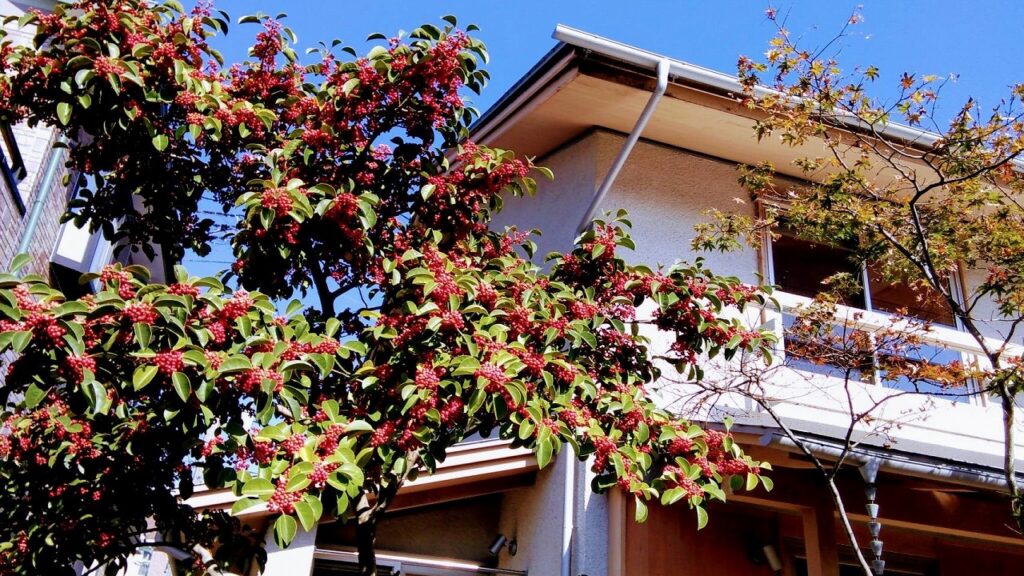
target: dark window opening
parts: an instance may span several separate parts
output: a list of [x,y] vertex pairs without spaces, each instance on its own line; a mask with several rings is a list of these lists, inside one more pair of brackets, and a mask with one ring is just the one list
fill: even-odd
[[[949,307],[938,293],[903,283],[884,281],[878,266],[867,266],[866,273],[855,259],[853,251],[846,246],[822,244],[798,238],[794,230],[783,227],[771,243],[771,250],[774,282],[783,292],[812,298],[828,288],[827,281],[838,274],[845,273],[862,285],[860,289],[842,296],[840,303],[852,307],[878,312],[903,315],[938,325],[955,326],[955,319]],[[900,390],[950,396],[958,400],[966,400],[965,395],[949,389],[950,384],[921,377],[915,368],[929,365],[947,365],[961,360],[960,352],[927,343],[919,343],[887,351],[884,346],[877,351],[864,333],[837,324],[831,334],[816,334],[814,338],[809,338],[793,327],[797,317],[784,313],[785,350],[791,365],[802,371],[871,382],[876,375],[888,387]],[[878,364],[902,367],[901,373],[877,368]]]

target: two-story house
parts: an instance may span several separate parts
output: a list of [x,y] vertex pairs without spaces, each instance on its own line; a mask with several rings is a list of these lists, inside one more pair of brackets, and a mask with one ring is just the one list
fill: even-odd
[[[831,499],[817,471],[775,422],[751,403],[738,401],[687,416],[707,419],[728,410],[736,420],[735,434],[747,450],[774,465],[775,490],[731,493],[728,504],[710,506],[710,525],[698,532],[693,514],[684,507],[653,507],[646,524],[634,524],[631,503],[619,493],[592,495],[587,466],[566,454],[540,472],[531,456],[494,439],[458,446],[438,472],[407,485],[377,533],[382,570],[409,575],[512,574],[573,576],[703,574],[857,575]],[[771,160],[784,176],[803,177],[790,163],[801,151],[754,137],[752,113],[738,102],[740,87],[734,77],[561,26],[554,35],[559,42],[475,124],[474,140],[534,157],[557,175],[532,198],[509,201],[497,224],[541,229],[540,252],[569,249],[579,228],[604,210],[625,208],[630,212],[639,261],[668,263],[697,256],[689,249],[694,227],[713,208],[755,213],[756,203],[736,204],[734,198],[750,198],[737,182],[737,164]],[[880,541],[888,575],[1012,574],[1024,561],[1024,540],[1010,528],[1009,506],[1002,493],[1000,408],[978,394],[959,402],[922,392],[895,397],[877,417],[886,434],[858,427],[856,446],[837,482],[861,546]],[[813,294],[817,281],[844,265],[844,256],[784,234],[760,248],[705,255],[711,269],[757,283],[759,275],[780,286],[781,309],[765,310],[762,319],[778,329],[784,355],[787,318]],[[842,451],[850,412],[836,391],[872,398],[887,391],[873,381],[844,382],[818,367],[793,364],[773,383],[788,393],[775,409],[817,458],[829,462]],[[354,571],[353,535],[346,527],[325,521],[313,533],[301,533],[289,550],[270,549],[267,574],[346,574]],[[868,277],[867,296],[842,311],[863,329],[885,324],[887,311],[910,303],[898,286],[873,286]],[[977,351],[952,322],[935,310],[911,310],[935,322],[927,342],[949,356],[970,362]],[[231,494],[208,492],[193,497],[196,505],[225,505]],[[980,277],[965,269],[958,280],[967,288]],[[891,128],[909,139],[926,135],[901,127]],[[261,523],[258,508],[245,511],[252,522]],[[666,385],[662,398],[671,404],[674,391]],[[876,508],[868,508],[868,480]],[[670,404],[684,412],[693,406]]]
[[[755,204],[736,205],[734,198],[749,198],[737,182],[737,164],[771,160],[784,176],[803,177],[791,162],[802,151],[755,138],[751,113],[739,103],[740,86],[733,77],[561,26],[555,33],[559,43],[476,124],[475,140],[533,156],[557,175],[533,198],[507,202],[498,223],[543,230],[539,252],[568,249],[580,226],[604,211],[625,207],[630,213],[640,261],[668,263],[697,256],[689,250],[694,227],[709,209],[758,210]],[[467,506],[491,507],[498,533],[517,539],[517,555],[503,549],[494,565],[539,574],[697,574],[710,569],[729,574],[817,574],[856,573],[831,500],[817,472],[772,421],[752,406],[731,406],[747,449],[774,463],[777,489],[771,493],[735,493],[729,505],[712,507],[710,526],[698,533],[691,513],[683,507],[654,509],[646,524],[635,524],[626,498],[591,495],[586,465],[564,460],[537,474],[532,486],[503,491],[493,504],[477,501],[398,513],[407,519],[391,547],[401,553],[404,541],[422,541],[416,520]],[[1004,574],[1024,558],[1024,542],[1009,529],[1008,503],[1000,496],[1002,439],[999,408],[979,396],[960,402],[921,393],[894,398],[878,416],[891,424],[884,435],[862,430],[852,463],[838,481],[862,546],[868,547],[875,526],[881,527],[887,574],[959,574],[971,569]],[[784,235],[760,248],[706,256],[713,270],[756,283],[759,275],[780,286],[781,311],[770,311],[781,334],[791,311],[812,296],[816,282],[845,264],[842,255]],[[848,408],[828,389],[850,387],[811,365],[804,374],[784,376],[778,385],[802,388],[778,408],[788,424],[825,461],[838,455],[849,419]],[[868,285],[868,297],[848,311],[867,327],[886,323],[885,311],[912,304],[898,287]],[[949,318],[927,317],[935,323],[927,338],[943,354],[969,361],[975,351]],[[862,469],[873,472],[878,518],[869,517]],[[325,533],[316,539],[321,548],[340,542]],[[969,269],[959,280],[965,284],[979,280]],[[450,535],[463,541],[463,526]],[[860,394],[877,392],[857,383]]]

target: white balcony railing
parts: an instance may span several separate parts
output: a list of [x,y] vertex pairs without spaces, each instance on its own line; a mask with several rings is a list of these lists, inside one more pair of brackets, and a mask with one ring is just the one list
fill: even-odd
[[[983,371],[991,367],[981,345],[971,334],[949,326],[923,323],[912,319],[838,305],[835,316],[836,330],[848,333],[859,332],[869,335],[886,334],[888,338],[904,333],[912,336],[916,344],[904,351],[911,360],[924,361],[942,365],[957,361],[967,368],[974,368]],[[780,308],[766,310],[766,323],[774,329],[779,342],[776,352],[780,359],[796,369],[827,375],[838,371],[790,356],[786,354],[787,331],[797,316],[813,304],[810,298],[777,291],[774,295]],[[869,366],[859,378],[864,381],[907,391],[917,390],[947,399],[985,404],[985,396],[979,393],[978,383],[966,383],[963,389],[948,391],[940,387],[919,383],[911,384],[905,379],[887,379],[876,369]],[[1024,356],[1024,347],[1011,343],[1005,345],[1007,356]],[[1004,341],[989,337],[984,344],[991,350],[997,350],[1004,346]]]
[[[847,377],[846,373],[786,356],[786,325],[813,301],[809,298],[778,292],[773,295],[780,306],[746,310],[742,319],[748,326],[766,325],[775,331],[779,343],[770,366],[754,358],[736,357],[727,362],[720,356],[702,361],[706,378],[697,384],[674,380],[672,366],[663,365],[664,379],[657,384],[658,402],[668,409],[701,420],[719,420],[728,414],[738,424],[771,428],[779,426],[758,401],[764,401],[793,430],[830,438],[890,447],[909,452],[1000,468],[1004,451],[1001,405],[982,392],[976,381],[962,386],[928,386],[926,381],[907,382],[874,374],[876,365],[868,364],[863,373]],[[987,368],[980,345],[969,334],[950,327],[933,325],[925,328],[919,323],[880,313],[839,306],[834,317],[837,329],[877,334],[912,332],[919,343],[916,347],[934,363],[961,361],[965,367]],[[666,350],[671,343],[670,335],[644,329],[652,339],[652,351]],[[1024,418],[1018,418],[1018,453],[1024,455]],[[1024,347],[1007,345],[1007,355],[1021,355]],[[986,343],[997,347],[1003,343],[994,339]]]
[[[1001,407],[982,391],[981,383],[970,381],[959,387],[930,386],[927,382],[885,377],[878,372],[878,366],[869,364],[863,373],[850,377],[841,371],[786,356],[786,329],[793,319],[813,303],[809,298],[778,292],[774,295],[780,307],[765,309],[760,319],[775,331],[779,341],[775,366],[766,378],[764,389],[772,398],[774,411],[796,429],[842,439],[852,427],[851,439],[919,453],[1000,467],[1004,449]],[[858,331],[871,335],[897,335],[902,331],[913,335],[919,355],[910,358],[940,364],[958,360],[966,367],[984,370],[990,366],[979,343],[968,333],[947,326],[922,324],[916,321],[839,305],[834,316],[837,330]],[[1006,348],[1006,355],[1021,357],[1024,347],[1010,343]],[[985,345],[997,350],[1004,342],[993,338]],[[762,412],[760,422],[771,426],[770,420]],[[1024,430],[1024,419],[1018,417],[1018,429]],[[1018,441],[1018,453],[1024,453],[1024,444]],[[755,413],[760,411],[748,403]]]

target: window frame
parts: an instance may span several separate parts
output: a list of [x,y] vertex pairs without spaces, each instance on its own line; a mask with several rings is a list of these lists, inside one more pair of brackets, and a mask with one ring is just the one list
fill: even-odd
[[[762,232],[762,238],[759,252],[760,276],[770,285],[777,286],[775,273],[774,254],[774,229],[767,229]],[[849,309],[882,316],[895,316],[890,312],[875,309],[872,305],[868,265],[861,265],[859,273],[862,286],[864,307],[842,305]],[[966,300],[963,285],[963,267],[958,264],[955,272],[947,276],[952,296],[962,306]],[[783,216],[789,209],[788,203],[782,200],[767,201],[759,198],[755,203],[755,212],[758,217],[765,218],[769,207]],[[980,389],[978,383],[970,379],[966,384],[967,397],[963,401],[968,404],[985,406],[987,402],[983,395],[978,393]],[[953,325],[941,324],[936,325],[959,332],[965,332],[961,319],[954,312],[953,316]],[[945,348],[959,353],[962,362],[966,365],[975,362],[975,355],[955,348]],[[900,389],[882,384],[876,369],[867,383],[895,390]],[[955,403],[957,400],[921,391],[913,391],[916,393]],[[785,338],[780,338],[781,351],[784,357]],[[795,296],[800,296],[779,288],[778,292]],[[780,310],[780,315],[786,313]]]

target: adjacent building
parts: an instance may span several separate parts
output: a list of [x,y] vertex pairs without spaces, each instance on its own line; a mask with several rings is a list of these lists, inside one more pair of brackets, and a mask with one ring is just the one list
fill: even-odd
[[[28,253],[32,260],[23,272],[41,274],[68,294],[79,295],[91,289],[87,286],[80,286],[78,280],[81,274],[99,269],[115,260],[149,266],[157,280],[167,277],[162,257],[154,262],[126,251],[118,251],[97,232],[93,233],[70,222],[61,223],[69,201],[75,197],[81,187],[89,184],[87,178],[66,168],[66,145],[56,129],[45,125],[30,126],[25,123],[11,124],[0,119],[0,269],[6,269],[18,253]],[[0,15],[17,17],[32,9],[47,11],[52,9],[57,0],[0,0]],[[31,44],[34,33],[34,26],[19,27],[16,23],[3,26],[9,39],[15,43]]]

